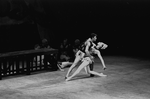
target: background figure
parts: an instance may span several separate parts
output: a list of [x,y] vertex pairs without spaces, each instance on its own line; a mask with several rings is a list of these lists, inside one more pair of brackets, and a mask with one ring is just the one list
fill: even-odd
[[[58,69],[56,65],[57,65],[56,56],[55,56],[52,54],[45,54],[47,55],[42,55],[42,59],[44,56],[43,63],[46,67],[53,69],[51,70],[57,70]],[[51,48],[47,39],[42,39],[41,49],[51,49]]]
[[80,40],[78,39],[77,38],[74,42],[73,46],[72,47],[73,54],[72,55],[72,60],[76,59],[75,58],[76,53],[79,51],[80,47]]
[[60,45],[59,50],[58,57],[58,61],[59,61],[57,65],[60,70],[63,71],[64,71],[64,68],[71,65],[73,63],[71,62],[70,61],[71,57],[70,52],[71,48],[71,44],[69,43],[67,38],[65,38]]
[[42,39],[41,49],[42,48],[50,48],[50,46],[47,39]]
[[[34,56],[34,62],[38,61],[37,62],[37,65],[40,65],[40,56],[38,54],[35,58]],[[36,44],[34,47],[35,51],[36,50],[42,49],[41,48],[40,44]],[[42,55],[42,57],[41,62],[43,66],[44,62],[45,61],[43,61],[44,59],[44,55]]]
[[37,43],[34,47],[35,51],[36,50],[40,49],[40,45],[38,44]]
[[60,44],[59,53],[59,61],[69,61],[70,59],[69,52],[71,51],[69,51],[71,46],[68,42],[68,39],[64,39],[62,43]]
[[[69,49],[71,51],[69,52],[70,54],[70,61],[60,62],[58,65],[59,69],[62,71],[64,71],[63,68],[67,67],[72,65],[74,63],[71,61],[75,60],[76,53],[78,52],[80,45],[80,40],[78,39],[76,39],[73,43],[72,47],[71,45]],[[72,49],[70,49],[70,48],[71,48]]]
[[[40,44],[36,44],[34,47],[35,50],[46,48],[50,48],[49,43],[48,45],[48,40],[46,39],[42,39],[42,43]],[[42,55],[41,57],[41,59],[42,57],[41,62],[43,66],[45,62],[45,64],[50,64],[48,63],[50,56],[48,55]],[[37,63],[40,64],[40,56],[38,54],[37,59]],[[35,57],[34,60],[35,62]]]

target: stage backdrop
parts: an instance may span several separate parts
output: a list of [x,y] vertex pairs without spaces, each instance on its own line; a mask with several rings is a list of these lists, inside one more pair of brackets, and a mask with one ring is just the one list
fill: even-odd
[[[105,42],[109,44],[109,48],[108,50],[112,53],[117,52],[126,54],[130,53],[130,54],[134,53],[136,55],[140,54],[149,55],[149,48],[146,46],[149,45],[149,36],[150,30],[148,25],[150,21],[149,1],[143,0],[133,1],[129,0],[87,0],[29,0],[0,0],[0,22],[1,40],[2,51],[1,52],[5,51],[9,51],[26,49],[30,49],[36,43],[41,41],[41,39],[46,38],[53,47],[58,47],[59,43],[61,42],[63,38],[68,38],[71,40],[78,38],[82,40],[86,39],[90,33],[94,32],[98,34],[99,36],[98,40]],[[15,43],[22,40],[21,44],[22,48],[18,47],[18,44]]]

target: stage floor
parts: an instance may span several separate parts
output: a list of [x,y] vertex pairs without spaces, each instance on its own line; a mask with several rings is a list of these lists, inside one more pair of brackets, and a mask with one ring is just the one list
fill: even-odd
[[68,68],[65,68],[65,71],[47,71],[39,72],[29,75],[21,75],[3,78],[3,80],[0,80],[0,99],[150,99],[150,60],[146,59],[135,58],[119,56],[105,56],[104,58],[107,68],[105,71],[102,70],[102,66],[100,61],[97,58],[95,61],[95,65],[94,70],[98,72],[103,72],[103,73],[109,75],[106,77],[90,77],[82,70],[80,74],[78,74],[75,78],[70,81],[66,82],[64,78],[67,72]]

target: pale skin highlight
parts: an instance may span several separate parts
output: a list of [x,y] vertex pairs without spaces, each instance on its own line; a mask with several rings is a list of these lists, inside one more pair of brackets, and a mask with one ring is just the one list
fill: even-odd
[[[101,46],[105,43],[102,44],[103,43],[98,43],[97,47],[95,44],[94,45],[92,48],[92,51],[95,55],[96,53],[102,63],[103,67],[103,69],[106,69],[106,67],[103,59],[99,50],[96,50],[99,49],[101,47],[103,47]],[[84,56],[86,54],[82,54],[82,56],[79,56],[79,53],[82,51],[78,51],[76,54],[76,56],[75,60],[72,65],[69,69],[67,73],[66,78],[68,77],[70,73],[76,66],[79,61],[81,61],[81,60]],[[86,73],[89,74],[88,69],[86,67],[84,68]],[[95,45],[96,47],[98,49],[95,49],[94,47]],[[93,58],[93,56],[90,57]],[[106,45],[107,44],[105,44],[105,45]]]
[[88,69],[87,70],[87,73],[99,76],[108,76],[103,74],[104,73],[100,73],[93,71],[92,72],[89,68],[89,66],[92,62],[92,61],[89,57],[85,57],[87,58],[84,58],[82,63],[72,75],[65,80],[68,81],[70,80],[79,73],[80,73],[80,71],[84,68]]
[[[67,78],[71,72],[77,65],[82,59],[84,57],[85,53],[83,53],[83,52],[79,50],[76,54],[76,57],[73,63],[70,67],[67,73],[65,78]],[[92,56],[90,54],[89,50],[90,42],[88,42],[89,38],[85,43],[86,47],[85,50],[86,54],[88,54],[91,58]],[[87,74],[87,69],[85,67],[85,71]],[[94,41],[96,38],[95,36]],[[91,40],[91,39],[90,38],[90,40]],[[86,45],[86,43],[87,43],[87,44]]]

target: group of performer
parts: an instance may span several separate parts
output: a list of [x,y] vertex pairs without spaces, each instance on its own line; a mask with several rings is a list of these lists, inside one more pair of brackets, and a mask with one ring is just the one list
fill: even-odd
[[[76,50],[75,58],[73,63],[71,63],[71,65],[65,77],[66,82],[67,81],[71,80],[74,76],[76,76],[83,68],[88,75],[89,73],[91,77],[96,76],[94,75],[101,76],[106,76],[108,75],[104,75],[103,73],[100,73],[93,71],[94,61],[94,55],[97,55],[101,62],[104,70],[106,69],[106,67],[104,61],[102,57],[99,49],[105,49],[109,46],[108,45],[102,42],[98,42],[96,45],[95,43],[97,39],[97,34],[93,33],[91,33],[91,37],[89,38],[79,46],[78,47]],[[70,74],[75,67],[77,68],[73,74],[71,76]],[[79,65],[78,67],[78,63],[82,63]]]

